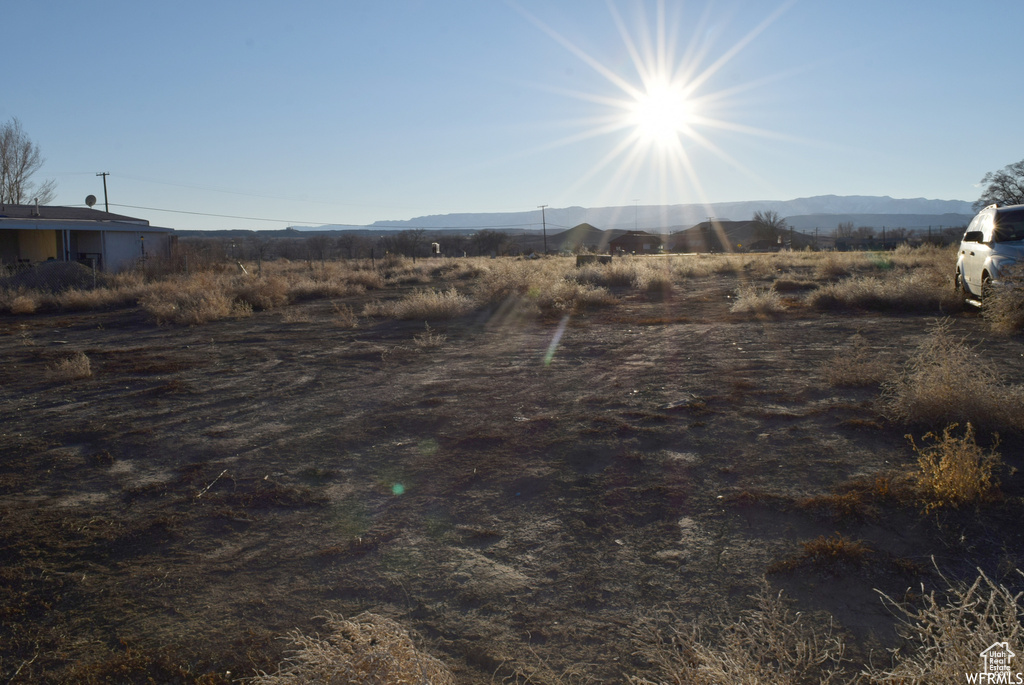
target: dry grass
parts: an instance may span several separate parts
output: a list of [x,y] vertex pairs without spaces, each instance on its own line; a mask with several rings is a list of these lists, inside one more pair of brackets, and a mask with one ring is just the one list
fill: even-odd
[[263,673],[246,681],[254,685],[318,685],[332,683],[351,685],[453,685],[455,680],[450,671],[437,659],[418,650],[407,632],[397,623],[384,617],[367,612],[350,619],[328,613],[326,620],[330,633],[327,637],[311,636],[295,631],[288,636],[297,648],[274,674]]
[[823,535],[801,544],[802,550],[795,556],[772,563],[767,569],[769,573],[786,573],[810,567],[824,572],[835,573],[864,565],[873,552],[862,540],[850,540],[838,532],[828,537]]
[[40,296],[34,294],[16,294],[11,297],[8,307],[11,314],[34,314],[39,307]]
[[334,325],[340,328],[352,329],[358,327],[358,318],[352,307],[348,305],[341,305],[335,304],[333,307],[333,321]]
[[232,283],[230,288],[235,299],[249,305],[255,310],[269,310],[284,306],[289,303],[289,284],[282,276],[267,276],[258,278],[243,277],[236,280]]
[[785,311],[786,307],[780,294],[770,287],[764,288],[748,285],[739,289],[735,300],[730,307],[731,312],[739,314],[748,314],[767,315]]
[[63,381],[63,382],[87,378],[92,376],[91,362],[88,356],[83,352],[78,352],[67,358],[46,367],[45,374],[46,379],[52,381]]
[[1005,270],[1001,277],[1000,283],[986,299],[983,308],[984,317],[988,322],[993,331],[1005,334],[1011,334],[1016,333],[1024,329],[1024,264],[1016,264]]
[[1024,426],[1024,390],[1017,386],[1007,386],[994,365],[977,355],[963,341],[953,337],[950,320],[943,320],[933,326],[929,336],[915,351],[900,374],[882,384],[880,406],[883,414],[892,420],[904,423],[929,425],[936,428],[956,423],[961,424],[971,423],[975,426],[991,430],[1017,430]]
[[501,260],[487,265],[486,270],[475,283],[474,297],[479,307],[497,307],[505,315],[561,314],[567,311],[612,305],[619,301],[605,289],[577,279],[578,274],[571,259],[547,259],[538,261],[528,260]]
[[578,267],[570,277],[579,282],[596,286],[613,287],[633,287],[640,276],[639,272],[644,269],[645,261],[627,257],[612,260],[610,264],[593,263]]
[[824,280],[828,281],[835,280],[848,276],[850,272],[850,268],[849,259],[844,259],[841,253],[830,252],[825,254],[821,260],[815,266],[814,275],[817,280]]
[[618,303],[618,299],[608,291],[602,288],[579,283],[569,280],[555,283],[548,289],[532,292],[532,301],[540,311],[546,313],[558,313],[613,305]]
[[[478,307],[495,307],[515,315],[558,314],[578,309],[614,305],[618,300],[607,288],[628,288],[662,300],[677,292],[685,279],[723,275],[772,282],[775,292],[796,292],[814,288],[810,273],[828,281],[841,274],[850,276],[837,283],[827,283],[806,298],[816,307],[955,311],[959,305],[947,284],[950,254],[933,248],[904,248],[888,254],[787,252],[768,255],[712,254],[617,258],[610,264],[593,264],[578,268],[567,257],[538,260],[506,259],[410,260],[393,255],[381,260],[292,262],[286,259],[264,262],[258,270],[252,263],[244,274],[233,264],[190,258],[191,274],[183,274],[168,266],[107,275],[94,287],[72,286],[59,292],[8,288],[0,293],[0,311],[24,314],[58,310],[78,311],[140,304],[158,321],[191,325],[246,313],[279,308],[296,301],[357,296],[369,291],[425,284],[425,290],[448,291],[455,286]],[[781,301],[757,290],[741,297],[735,310],[761,314],[782,309]],[[379,316],[393,316],[386,307],[377,310]]]
[[946,427],[940,436],[930,432],[924,436],[921,441],[931,441],[930,445],[918,446],[911,436],[907,436],[917,456],[918,469],[915,475],[918,488],[927,512],[942,507],[958,508],[963,505],[980,503],[992,499],[998,492],[998,482],[993,474],[1003,465],[1001,457],[994,447],[988,451],[977,445],[973,426],[968,422],[962,436],[957,437],[954,433],[958,426],[954,424]]
[[862,334],[854,334],[850,339],[847,345],[838,351],[822,368],[823,377],[831,386],[846,387],[865,387],[878,386],[887,378],[891,377],[893,370],[890,365],[879,361],[877,353],[873,351]]
[[830,310],[859,309],[877,311],[902,311],[917,312],[928,311],[948,313],[959,311],[963,308],[962,300],[949,285],[948,277],[929,270],[919,269],[915,270],[895,269],[884,275],[863,275],[851,276],[834,283],[823,285],[810,295],[809,304],[817,309]]
[[844,640],[833,632],[831,624],[815,631],[808,616],[791,610],[780,594],[771,594],[766,588],[752,598],[756,606],[740,613],[732,622],[721,619],[711,622],[711,627],[672,624],[667,628],[644,627],[638,634],[640,645],[638,653],[652,663],[658,672],[657,681],[631,675],[627,681],[633,685],[720,685],[724,683],[766,683],[789,685],[816,685],[837,682],[846,675],[842,665],[845,648]]
[[408,320],[427,320],[450,319],[461,316],[472,310],[473,304],[470,299],[452,288],[445,291],[430,289],[418,290],[400,300],[370,303],[364,308],[363,315]]
[[614,259],[610,264],[593,263],[580,267],[566,277],[583,284],[604,287],[628,287],[642,291],[663,293],[671,290],[673,278],[673,258],[660,258],[656,259],[628,256]]
[[440,333],[430,327],[427,322],[424,332],[414,335],[413,340],[414,345],[419,349],[434,349],[440,347],[447,341],[447,334]]
[[[1023,592],[1015,592],[1003,585],[995,583],[979,570],[979,574],[972,584],[954,583],[944,598],[922,588],[920,605],[913,606],[897,602],[881,592],[882,598],[900,618],[900,631],[904,645],[892,651],[892,668],[870,667],[861,674],[872,683],[928,683],[932,685],[960,685],[966,681],[965,674],[977,674],[981,669],[981,653],[996,642],[1008,642],[1012,647],[1021,646],[1022,630],[1021,619],[1024,614]],[[1021,670],[1014,665],[1013,672]],[[1013,679],[1000,682],[1018,682]]]
[[54,298],[57,307],[63,311],[87,311],[135,305],[139,297],[139,288],[130,286],[112,286],[112,287],[84,290],[72,289],[56,294]]
[[[844,669],[845,642],[833,629],[831,621],[819,620],[817,629],[811,616],[792,611],[780,594],[771,594],[765,587],[755,598],[755,607],[740,613],[734,620],[717,619],[684,627],[672,616],[668,627],[659,627],[649,621],[637,631],[638,654],[651,663],[657,673],[656,681],[635,675],[626,677],[630,685],[718,685],[725,683],[808,685],[823,683],[926,683],[938,685],[958,685],[966,682],[965,674],[977,674],[983,665],[980,654],[995,642],[1008,642],[1012,648],[1021,644],[1024,593],[993,581],[980,571],[972,584],[951,582],[946,593],[926,592],[922,584],[919,605],[898,602],[880,591],[881,597],[899,619],[900,646],[891,650],[891,667],[869,665],[856,675]],[[830,554],[836,547],[834,538],[815,545]]]
[[140,307],[155,319],[159,324],[170,323],[181,325],[196,325],[231,317],[234,302],[232,297],[224,291],[214,278],[198,279],[168,281],[155,284],[141,298],[139,302]]

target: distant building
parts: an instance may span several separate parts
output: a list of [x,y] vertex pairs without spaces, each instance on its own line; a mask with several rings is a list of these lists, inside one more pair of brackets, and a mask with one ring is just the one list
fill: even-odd
[[0,204],[0,262],[25,265],[52,260],[88,264],[104,271],[113,272],[132,267],[147,259],[157,257],[169,257],[175,240],[173,229],[150,226],[146,220],[85,208],[50,206]]
[[659,252],[662,245],[663,240],[661,236],[648,233],[641,231],[627,231],[627,232],[609,242],[609,249],[612,254],[621,253],[625,253],[650,254]]

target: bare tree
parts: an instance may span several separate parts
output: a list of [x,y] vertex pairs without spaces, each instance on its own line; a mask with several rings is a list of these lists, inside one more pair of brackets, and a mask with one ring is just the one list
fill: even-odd
[[254,233],[249,239],[253,256],[257,263],[258,274],[262,274],[262,261],[269,255],[272,245],[270,240],[264,238],[258,233]]
[[1024,204],[1024,159],[1016,163],[1008,165],[1001,170],[994,172],[988,172],[981,180],[981,184],[989,184],[981,196],[973,205],[974,210],[977,211],[991,204],[1005,205]]
[[32,183],[31,178],[42,166],[44,161],[37,145],[28,137],[17,118],[13,118],[0,126],[0,202],[12,204],[26,204],[35,200],[42,204],[47,204],[55,198],[55,181],[51,179],[38,184]]
[[776,240],[778,236],[789,228],[787,222],[775,210],[767,210],[761,211],[759,210],[754,212],[753,218],[754,232],[757,239],[770,241]]
[[487,229],[478,232],[471,237],[469,241],[470,244],[478,255],[485,255],[490,254],[501,255],[508,241],[508,236],[504,233]]
[[308,256],[308,261],[318,260],[323,263],[330,255],[333,245],[333,241],[330,236],[323,234],[316,234],[309,237],[305,240]]
[[853,237],[854,231],[854,226],[853,222],[842,222],[837,225],[833,236],[838,239],[845,238],[849,238]]
[[336,240],[336,244],[343,258],[354,259],[359,256],[368,254],[372,248],[372,242],[368,237],[351,232],[343,232]]
[[403,231],[400,235],[403,237],[408,250],[408,254],[413,258],[414,263],[422,245],[425,243],[425,229],[420,228]]
[[855,236],[862,239],[874,239],[875,231],[874,227],[866,226],[859,226],[855,232]]

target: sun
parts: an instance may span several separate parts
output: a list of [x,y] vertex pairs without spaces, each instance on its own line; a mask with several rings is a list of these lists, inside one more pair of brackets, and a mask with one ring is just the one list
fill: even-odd
[[[623,54],[629,58],[605,63],[511,1],[507,0],[524,17],[605,79],[607,85],[595,93],[552,89],[594,106],[594,116],[581,119],[574,133],[539,147],[540,151],[606,136],[615,141],[605,154],[561,191],[568,197],[608,171],[604,193],[621,193],[623,188],[644,187],[657,192],[663,203],[684,193],[707,203],[697,163],[711,154],[749,177],[754,174],[714,142],[720,132],[770,137],[778,135],[730,120],[741,94],[762,84],[765,79],[715,88],[716,75],[798,0],[785,0],[749,32],[733,37],[725,24],[716,25],[709,11],[695,20],[683,20],[681,4],[670,8],[665,0],[620,0],[636,9],[636,22],[628,26],[614,0],[606,2],[623,44]],[[653,5],[655,12],[650,17],[645,9]]]
[[649,85],[646,90],[635,95],[635,101],[627,105],[626,122],[634,127],[634,134],[639,142],[659,146],[678,144],[680,136],[690,136],[693,132],[691,125],[694,119],[694,105],[682,84],[675,84],[662,80]]

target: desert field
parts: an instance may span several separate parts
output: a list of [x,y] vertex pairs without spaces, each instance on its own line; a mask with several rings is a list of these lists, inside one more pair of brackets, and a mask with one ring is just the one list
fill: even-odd
[[[0,579],[0,678],[9,683],[225,683],[276,671],[299,635],[328,635],[331,620],[369,612],[393,620],[458,683],[694,682],[745,652],[768,681],[784,681],[766,640],[736,630],[766,617],[785,639],[814,632],[821,658],[793,664],[791,682],[871,682],[900,671],[921,648],[899,623],[934,592],[941,604],[953,583],[973,583],[979,572],[1011,595],[1024,589],[1024,488],[1019,470],[1024,460],[1024,343],[1007,321],[965,305],[953,290],[953,250],[923,247],[892,252],[639,256],[579,267],[571,257],[268,263],[169,275],[128,274],[90,288],[51,293],[11,284],[0,296]],[[943,487],[958,453],[976,469]]]

